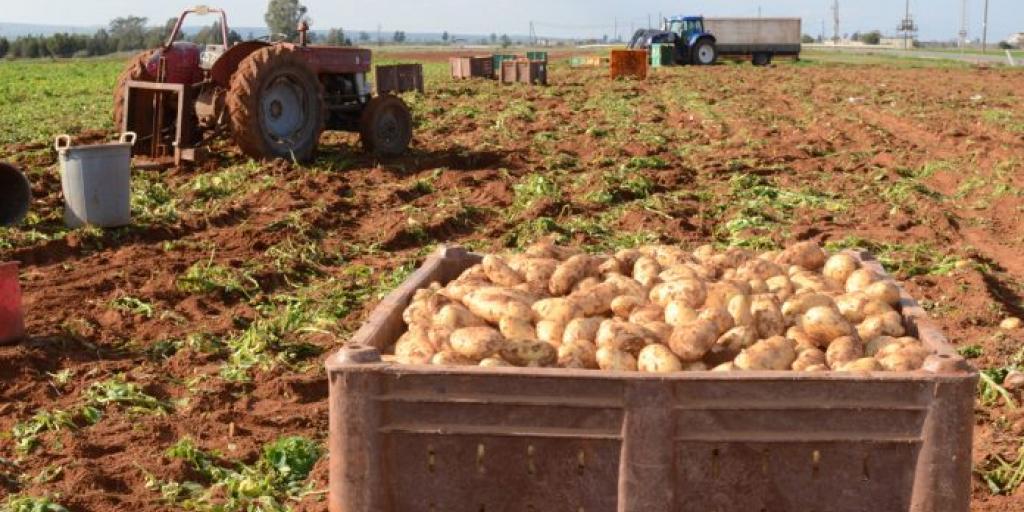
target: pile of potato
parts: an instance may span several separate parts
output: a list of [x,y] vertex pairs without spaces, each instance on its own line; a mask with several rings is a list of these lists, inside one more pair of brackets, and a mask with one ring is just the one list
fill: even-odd
[[402,315],[409,328],[395,345],[395,360],[404,364],[552,367],[664,373],[684,371],[749,371],[758,370],[824,372],[910,371],[919,369],[929,353],[919,340],[905,335],[898,285],[866,268],[848,254],[829,255],[814,242],[800,242],[782,251],[759,254],[734,247],[718,253],[709,245],[690,252],[676,246],[654,246],[622,250],[611,256],[597,256],[547,243],[538,243],[521,254],[490,255],[444,287],[436,283],[418,292]]

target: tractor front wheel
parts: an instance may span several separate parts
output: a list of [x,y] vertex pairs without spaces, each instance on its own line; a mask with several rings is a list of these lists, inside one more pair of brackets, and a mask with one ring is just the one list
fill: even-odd
[[244,59],[231,79],[227,102],[233,136],[240,149],[252,158],[286,158],[308,163],[314,157],[323,129],[326,110],[321,83],[315,73],[295,51],[283,46],[270,46],[256,51]]
[[398,97],[391,95],[382,95],[371,100],[365,108],[362,114],[360,124],[360,131],[362,143],[366,151],[381,156],[397,156],[406,152],[411,142],[413,134],[412,121],[412,115],[407,105]]
[[153,81],[155,78],[148,73],[146,65],[155,53],[155,50],[149,50],[134,56],[129,62],[118,78],[113,95],[113,118],[116,130],[120,131],[124,128],[125,99],[127,91],[127,81]]

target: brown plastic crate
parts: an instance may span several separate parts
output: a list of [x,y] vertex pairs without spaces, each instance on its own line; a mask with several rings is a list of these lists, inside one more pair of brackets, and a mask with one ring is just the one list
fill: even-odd
[[508,84],[515,83],[522,83],[532,85],[547,85],[547,62],[541,61],[533,61],[522,59],[520,60],[507,60],[502,62],[499,77],[500,82]]
[[[858,512],[869,511],[964,512],[969,509],[974,392],[978,374],[956,353],[914,300],[904,293],[903,308],[908,330],[936,352],[919,372],[866,374],[770,372],[697,372],[666,375],[555,369],[406,366],[384,362],[380,358],[406,329],[400,315],[415,291],[435,281],[445,283],[481,259],[460,249],[441,249],[378,307],[346,347],[327,360],[330,388],[330,474],[329,507],[332,512],[481,511],[692,512]],[[881,270],[874,260],[862,254],[864,262]]]
[[489,55],[485,57],[450,57],[450,64],[452,77],[456,79],[483,78],[487,78],[491,79],[495,78],[495,73],[493,61]]
[[630,77],[639,80],[645,80],[648,74],[649,62],[649,53],[645,50],[613,50],[611,53],[611,59],[610,66],[612,79],[616,79],[622,77]]
[[376,66],[377,88],[378,94],[397,94],[416,91],[421,93],[425,93],[422,64],[398,64],[396,65]]

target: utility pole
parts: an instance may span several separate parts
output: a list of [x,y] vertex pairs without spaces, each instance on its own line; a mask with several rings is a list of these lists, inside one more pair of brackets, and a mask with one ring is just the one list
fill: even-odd
[[962,0],[961,21],[961,26],[959,34],[959,42],[962,50],[966,49],[968,33],[968,23],[967,19],[968,13],[968,0]]
[[987,53],[987,34],[988,28],[989,6],[989,0],[985,0],[984,5],[983,33],[982,42],[982,49],[983,53]]
[[761,18],[762,16],[762,8],[759,4],[758,9],[758,18]]
[[647,28],[649,29],[653,29],[654,28],[652,24],[652,17],[649,13],[648,16],[648,24]]
[[910,0],[906,0],[906,7],[905,16],[901,21],[898,30],[904,34],[904,49],[909,49],[911,46],[911,41],[918,29],[918,27],[915,23],[910,13]]
[[383,45],[382,32],[382,26],[379,22],[377,28],[377,36],[378,46],[382,46]]
[[614,22],[613,41],[618,41],[618,39],[617,16],[614,20]]
[[835,46],[838,46],[840,39],[840,21],[839,0],[834,0],[832,9],[834,18],[834,32],[833,41]]
[[530,20],[529,27],[529,37],[532,45],[537,46],[537,37],[534,22]]

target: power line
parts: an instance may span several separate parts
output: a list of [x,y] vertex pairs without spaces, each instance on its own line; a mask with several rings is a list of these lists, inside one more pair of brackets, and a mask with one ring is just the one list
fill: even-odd
[[839,0],[834,0],[832,8],[833,12],[834,20],[834,32],[833,41],[836,46],[838,46],[840,39],[840,19],[839,4]]

